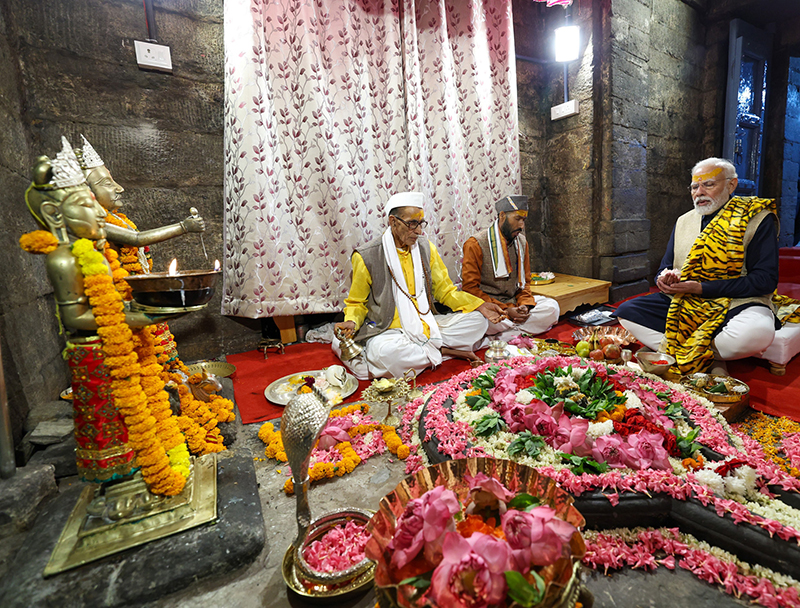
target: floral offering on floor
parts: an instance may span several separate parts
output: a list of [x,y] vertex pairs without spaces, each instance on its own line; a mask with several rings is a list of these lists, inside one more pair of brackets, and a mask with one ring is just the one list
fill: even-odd
[[[332,410],[329,418],[312,453],[309,465],[309,476],[312,482],[327,478],[340,477],[351,472],[363,461],[375,455],[388,451],[403,460],[409,456],[410,450],[399,437],[394,427],[382,424],[369,415],[369,406],[365,403],[359,403]],[[260,428],[258,436],[266,445],[265,456],[283,462],[287,462],[287,458],[283,445],[281,431],[276,431],[272,422],[267,422]],[[286,474],[290,477],[285,481],[284,490],[287,494],[292,494],[294,490],[290,469],[287,465]]]
[[572,504],[572,498],[551,480],[515,463],[490,459],[467,459],[431,467],[402,482],[395,491],[382,500],[380,509],[367,526],[373,537],[367,542],[366,555],[377,562],[375,581],[379,598],[404,607],[435,606],[444,608],[502,606],[573,605],[581,590],[574,569],[586,550],[579,529],[584,520]]
[[[553,479],[575,496],[605,496],[610,508],[631,497],[669,496],[680,504],[705,508],[703,515],[746,533],[754,530],[776,545],[769,552],[796,551],[800,540],[800,513],[798,509],[797,448],[796,434],[774,439],[779,448],[765,448],[747,433],[734,431],[711,403],[679,385],[651,375],[577,357],[552,356],[539,358],[521,357],[463,372],[402,408],[401,439],[412,448],[405,472],[411,473],[441,459],[488,456],[522,463]],[[722,558],[719,577],[692,565],[698,553],[675,562],[704,579],[719,583],[727,592],[747,596],[760,604],[780,606],[797,605],[791,590],[799,584],[792,577],[765,568],[755,569]],[[631,551],[619,555],[640,555],[641,559],[621,560],[616,565],[596,559],[591,547],[584,562],[594,567],[655,567],[658,562],[641,556],[651,552],[649,545],[631,541]]]

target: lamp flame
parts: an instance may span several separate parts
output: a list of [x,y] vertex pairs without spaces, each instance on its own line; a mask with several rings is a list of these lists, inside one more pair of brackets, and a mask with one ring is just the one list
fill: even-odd
[[219,260],[215,260],[214,266],[214,270],[215,272],[220,270],[221,266]]
[[168,270],[168,275],[171,276],[175,276],[178,274],[177,271],[177,259],[175,258],[174,257],[170,264]]

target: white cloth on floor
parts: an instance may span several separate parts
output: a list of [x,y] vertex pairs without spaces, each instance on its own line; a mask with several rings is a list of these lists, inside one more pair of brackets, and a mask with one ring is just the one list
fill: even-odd
[[334,333],[335,323],[331,322],[308,330],[305,336],[305,342],[327,343],[331,343],[333,339]]
[[[712,349],[715,354],[715,358],[723,360],[732,360],[761,355],[769,346],[775,337],[774,317],[771,311],[763,306],[750,306],[731,318],[717,335],[712,342]],[[620,318],[620,324],[632,334],[640,342],[655,351],[659,350],[664,334],[628,320]]]
[[[361,356],[342,363],[360,380],[384,377],[400,378],[407,370],[412,369],[418,374],[432,365],[426,349],[407,336],[403,330],[398,328],[388,330],[368,340]],[[456,313],[436,316],[443,347],[459,350],[473,351],[479,344],[486,332],[488,322],[480,312],[475,311],[468,313]],[[338,339],[334,337],[332,348],[337,357],[341,358],[341,351]]]
[[559,320],[560,309],[557,301],[548,297],[536,295],[534,298],[536,302],[536,306],[530,310],[530,315],[527,320],[522,323],[515,323],[508,318],[498,323],[489,322],[485,338],[480,348],[487,347],[491,340],[502,340],[506,342],[522,333],[537,335],[550,329]]

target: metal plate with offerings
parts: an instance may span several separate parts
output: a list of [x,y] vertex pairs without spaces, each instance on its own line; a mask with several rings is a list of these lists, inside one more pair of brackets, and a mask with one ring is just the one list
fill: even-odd
[[[345,372],[341,366],[332,366],[328,368],[296,373],[285,376],[273,382],[265,388],[264,394],[267,400],[278,405],[287,405],[304,383],[306,377],[313,377],[317,388],[326,396],[332,405],[339,403],[354,393],[358,387],[358,381],[352,374]],[[331,368],[340,368],[339,378],[335,378],[335,371]]]
[[604,338],[621,347],[625,347],[636,341],[636,338],[624,328],[620,326],[611,326],[609,327],[585,327],[578,329],[573,332],[572,336],[576,343],[582,341],[589,342],[592,348],[596,348]]
[[738,403],[749,396],[749,386],[745,383],[732,377],[705,373],[696,373],[689,375],[683,376],[680,381],[682,385],[699,394],[710,401],[719,404],[729,405]]
[[531,273],[531,284],[539,286],[544,285],[551,284],[555,281],[555,277],[554,273],[550,272],[540,272],[536,273]]
[[541,356],[563,355],[567,356],[576,355],[575,347],[565,342],[552,338],[545,339],[537,338],[527,334],[523,334],[511,340],[509,344],[517,348],[522,355]]

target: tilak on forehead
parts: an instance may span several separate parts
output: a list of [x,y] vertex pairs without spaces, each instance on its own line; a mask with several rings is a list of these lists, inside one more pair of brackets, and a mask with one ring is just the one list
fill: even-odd
[[692,176],[692,181],[697,182],[706,180],[714,178],[718,175],[723,171],[723,167],[715,167],[710,171],[706,173],[700,174],[696,174]]

